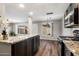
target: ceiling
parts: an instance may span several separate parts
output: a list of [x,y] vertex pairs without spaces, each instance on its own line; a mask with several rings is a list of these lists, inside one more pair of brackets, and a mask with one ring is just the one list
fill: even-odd
[[5,4],[5,6],[6,16],[11,19],[14,19],[14,21],[27,21],[29,14],[29,12],[33,12],[32,19],[33,17],[33,21],[43,21],[47,20],[47,17],[50,17],[45,14],[49,12],[53,12],[53,13],[51,16],[50,14],[51,20],[57,20],[61,18],[62,16],[63,18],[64,13],[67,8],[69,4],[70,3],[25,3],[24,5],[25,7],[24,8],[20,8],[18,3],[9,3]]

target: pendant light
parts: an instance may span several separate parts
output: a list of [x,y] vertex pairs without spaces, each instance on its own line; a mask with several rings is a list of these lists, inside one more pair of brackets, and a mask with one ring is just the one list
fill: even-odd
[[42,25],[45,27],[50,27],[50,23],[49,25],[48,20],[50,20],[52,18],[48,16],[54,13],[52,12],[48,13],[46,13],[47,17],[47,23]]

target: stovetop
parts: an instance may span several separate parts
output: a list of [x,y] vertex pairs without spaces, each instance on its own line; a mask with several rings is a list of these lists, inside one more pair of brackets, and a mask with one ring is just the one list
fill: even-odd
[[58,36],[63,40],[68,40],[79,41],[79,36],[75,37],[77,36]]

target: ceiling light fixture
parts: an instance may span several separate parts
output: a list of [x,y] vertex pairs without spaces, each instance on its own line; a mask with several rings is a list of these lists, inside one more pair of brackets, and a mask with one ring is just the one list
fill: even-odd
[[19,4],[19,7],[24,8],[24,4]]
[[48,20],[51,20],[51,17],[48,16],[54,13],[52,12],[48,12],[50,13],[46,13],[47,17],[48,17],[47,22],[47,23],[42,26],[46,27],[50,27],[50,23],[49,25]]
[[29,15],[32,16],[33,14],[33,12],[29,12]]

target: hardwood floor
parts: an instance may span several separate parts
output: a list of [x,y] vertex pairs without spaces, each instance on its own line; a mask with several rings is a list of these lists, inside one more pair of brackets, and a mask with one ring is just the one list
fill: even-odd
[[39,49],[35,55],[36,56],[59,56],[60,54],[60,52],[58,48],[59,46],[58,45],[58,41],[45,40],[41,40],[40,42],[40,46]]

